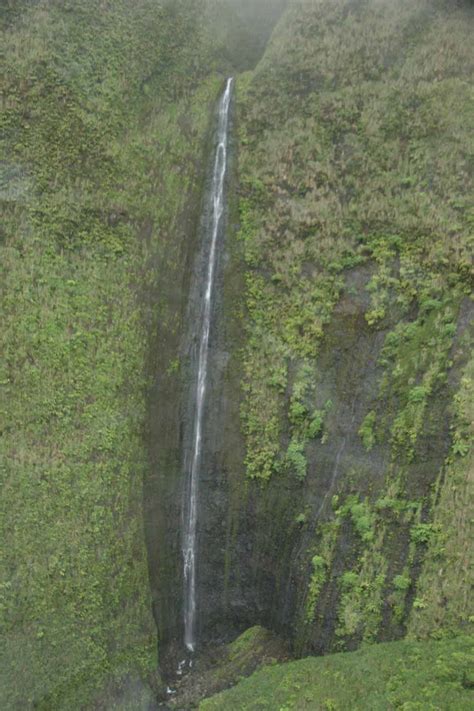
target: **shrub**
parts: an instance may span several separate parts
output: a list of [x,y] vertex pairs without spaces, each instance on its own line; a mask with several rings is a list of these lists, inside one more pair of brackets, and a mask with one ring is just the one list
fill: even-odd
[[322,431],[324,422],[324,416],[325,414],[323,410],[315,410],[311,421],[308,428],[308,438],[313,439],[320,435]]
[[295,439],[292,439],[288,447],[286,455],[286,461],[289,468],[293,469],[298,479],[303,480],[305,479],[307,472],[307,462],[304,453],[304,445],[299,441]]
[[367,414],[359,430],[359,434],[362,439],[363,444],[366,450],[369,451],[373,448],[376,439],[375,436],[374,427],[376,419],[376,414],[373,410]]
[[359,501],[357,496],[351,495],[347,499],[343,506],[335,513],[340,516],[346,516],[350,514],[353,524],[357,532],[364,542],[370,542],[374,539],[375,519],[374,515],[371,510],[369,504],[365,501]]
[[352,589],[356,587],[359,581],[359,577],[357,573],[353,571],[346,571],[341,577],[341,586],[343,590],[347,591]]
[[395,589],[401,591],[406,591],[410,587],[411,581],[409,577],[405,575],[396,575],[393,580],[393,584]]
[[326,580],[328,566],[324,558],[319,555],[315,555],[312,559],[312,566],[313,570],[309,585],[307,602],[306,607],[306,621],[311,623],[314,619],[315,609],[320,592]]
[[423,386],[415,386],[410,392],[408,396],[408,400],[412,403],[416,403],[423,402],[429,394],[429,390]]
[[435,532],[435,528],[433,524],[427,523],[420,523],[413,526],[411,530],[410,535],[412,542],[417,545],[424,544],[428,544],[432,539]]
[[292,425],[296,426],[301,425],[304,421],[307,415],[307,409],[305,405],[300,401],[294,398],[293,397],[290,404],[289,415],[289,419]]

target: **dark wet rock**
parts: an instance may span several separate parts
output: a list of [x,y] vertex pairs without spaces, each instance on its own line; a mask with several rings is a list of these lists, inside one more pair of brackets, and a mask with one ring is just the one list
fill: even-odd
[[247,630],[232,643],[225,646],[206,649],[196,659],[193,667],[176,686],[176,695],[167,702],[168,708],[184,711],[196,707],[202,699],[213,695],[237,683],[241,678],[249,676],[262,666],[288,660],[288,648],[286,643],[280,638],[262,627],[255,626]]

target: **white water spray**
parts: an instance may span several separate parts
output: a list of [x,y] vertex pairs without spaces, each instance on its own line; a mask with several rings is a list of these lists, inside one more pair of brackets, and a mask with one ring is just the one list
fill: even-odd
[[195,652],[196,642],[196,543],[199,482],[199,470],[201,457],[203,416],[207,382],[209,336],[210,332],[213,291],[216,267],[217,245],[221,222],[224,211],[224,190],[227,165],[229,109],[232,91],[233,79],[228,79],[225,91],[219,104],[218,137],[210,196],[212,210],[208,234],[210,242],[209,256],[206,277],[206,285],[203,304],[199,346],[199,355],[195,401],[195,415],[191,465],[187,475],[183,545],[184,577],[184,640],[186,648],[191,652]]

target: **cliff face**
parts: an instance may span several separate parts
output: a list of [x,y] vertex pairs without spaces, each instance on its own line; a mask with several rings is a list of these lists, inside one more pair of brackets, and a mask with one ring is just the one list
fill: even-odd
[[1,37],[6,69],[2,74],[1,254],[2,320],[0,352],[2,496],[0,518],[2,545],[0,706],[5,709],[115,707],[129,698],[149,703],[157,688],[157,634],[153,620],[143,522],[143,479],[149,480],[151,469],[146,428],[149,393],[156,385],[155,362],[159,360],[163,374],[173,370],[173,311],[180,294],[181,259],[194,217],[192,203],[199,200],[202,151],[219,83],[210,79],[211,46],[202,34],[200,3],[112,2],[73,1],[17,4]]
[[98,4],[87,0],[4,3],[0,16],[5,67],[1,85],[2,163],[0,167],[2,304],[0,387],[2,483],[0,518],[2,540],[0,701],[2,708],[97,708],[149,702],[157,690],[157,630],[163,645],[180,638],[180,621],[181,393],[186,357],[182,350],[190,285],[199,239],[199,226],[213,126],[213,113],[224,73],[234,71],[241,45],[227,46],[229,28],[237,17],[240,40],[255,53],[258,30],[249,24],[250,8],[241,16],[230,3],[141,0]]
[[[219,263],[199,512],[198,606],[201,642],[222,641],[257,623],[288,636],[297,654],[355,648],[362,641],[445,634],[470,627],[472,471],[470,452],[473,368],[469,348],[472,206],[472,9],[468,3],[419,0],[291,0],[257,66],[237,77],[226,237]],[[156,621],[163,665],[174,660],[182,639],[181,520],[184,430],[187,424],[194,288],[199,276],[200,216],[205,205],[214,108],[225,74],[253,66],[284,3],[274,0],[265,11],[247,2],[116,2],[46,0],[5,5],[1,20],[6,71],[1,86],[2,161],[0,166],[2,307],[0,386],[2,498],[0,508],[2,540],[0,705],[4,708],[110,708],[140,701],[146,709],[158,687]],[[229,26],[238,29],[239,42],[231,43]]]
[[224,416],[222,455],[217,452],[203,503],[203,555],[207,560],[207,582],[201,584],[204,612],[210,595],[215,623],[209,619],[210,631],[219,634],[218,620],[226,619],[227,628],[258,622],[290,635],[297,653],[352,649],[362,641],[380,641],[410,634],[427,635],[468,628],[472,621],[468,598],[473,575],[469,550],[472,471],[469,449],[473,368],[469,353],[472,162],[472,9],[469,5],[425,2],[340,2],[290,2],[257,69],[238,79],[236,119],[239,144],[238,184],[240,225],[229,238],[235,272],[244,269],[245,295],[240,316],[230,296],[227,324],[240,321],[243,338],[237,340],[238,358],[229,335],[229,376],[217,400],[222,403],[236,397],[235,381],[241,381],[241,423],[246,453],[244,467],[230,460],[237,433]]

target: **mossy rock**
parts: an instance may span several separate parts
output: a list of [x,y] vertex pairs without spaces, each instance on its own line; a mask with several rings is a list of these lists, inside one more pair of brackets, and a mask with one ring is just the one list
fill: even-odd
[[238,683],[241,679],[249,676],[261,667],[278,663],[288,659],[288,651],[286,643],[273,633],[259,626],[255,626],[248,629],[233,642],[220,650],[211,650],[203,655],[196,661],[193,671],[180,683],[176,697],[170,702],[170,707],[178,709],[187,709],[196,707],[203,698],[213,695]]

